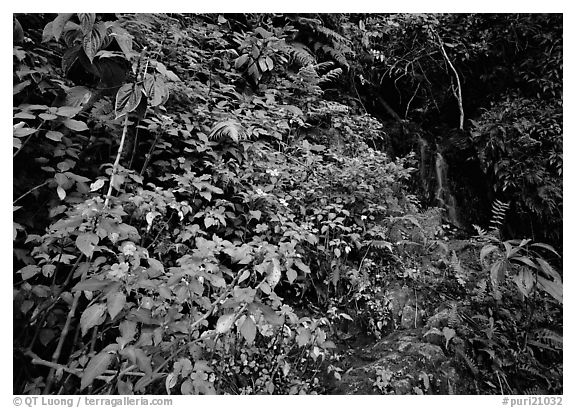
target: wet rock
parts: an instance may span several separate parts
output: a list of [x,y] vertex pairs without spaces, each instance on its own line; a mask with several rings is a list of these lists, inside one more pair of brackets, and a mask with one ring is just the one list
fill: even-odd
[[405,305],[402,311],[400,324],[402,328],[408,329],[422,327],[423,319],[423,314],[422,310],[416,310],[416,308],[410,305]]
[[456,313],[453,312],[451,308],[447,308],[441,310],[433,315],[428,319],[425,327],[426,329],[435,328],[439,329],[441,331],[445,327],[449,326],[458,325],[462,323],[460,316]]
[[386,296],[389,300],[388,307],[394,317],[394,318],[398,318],[402,313],[405,306],[412,296],[412,290],[406,287],[399,288],[395,288],[389,291]]
[[404,395],[411,394],[413,387],[409,379],[405,378],[406,379],[401,379],[394,382],[393,385],[394,393],[397,395]]

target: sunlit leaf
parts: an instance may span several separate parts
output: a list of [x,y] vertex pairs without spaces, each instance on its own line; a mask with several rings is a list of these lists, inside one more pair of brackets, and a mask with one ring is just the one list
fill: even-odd
[[223,334],[229,331],[233,325],[234,321],[235,314],[233,313],[231,314],[227,314],[220,316],[220,317],[217,322],[216,327],[216,332],[220,334]]
[[84,36],[82,43],[83,48],[86,55],[91,63],[103,44],[104,38],[106,34],[106,28],[103,22],[98,24],[94,25],[90,32]]
[[94,251],[95,247],[99,242],[100,238],[96,234],[89,232],[79,234],[75,241],[76,245],[81,252],[89,258],[91,257]]
[[102,351],[91,359],[82,374],[80,388],[82,390],[91,385],[94,380],[97,377],[103,374],[108,368],[115,358],[114,355],[104,351]]
[[140,102],[142,96],[142,92],[140,86],[133,84],[129,83],[122,86],[118,91],[116,97],[115,109],[117,118],[135,110]]
[[121,312],[123,308],[126,303],[126,297],[124,293],[120,292],[114,292],[107,295],[107,305],[109,316],[113,319]]
[[83,337],[87,332],[87,331],[103,322],[105,318],[105,313],[107,309],[106,305],[102,303],[97,303],[87,308],[82,314],[80,320],[80,325]]
[[87,35],[92,29],[96,19],[96,14],[94,13],[77,13],[78,18],[80,22],[81,29],[83,33],[83,34]]
[[256,335],[257,330],[256,326],[254,322],[250,316],[247,316],[242,325],[240,328],[240,331],[243,337],[244,337],[248,344],[252,344],[254,342]]
[[66,24],[74,14],[75,13],[59,13],[58,15],[52,23],[53,37],[58,41]]

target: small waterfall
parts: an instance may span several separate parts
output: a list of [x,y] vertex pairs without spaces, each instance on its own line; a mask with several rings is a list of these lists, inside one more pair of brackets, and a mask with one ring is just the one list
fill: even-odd
[[448,171],[448,167],[442,153],[438,150],[436,153],[436,158],[435,163],[437,187],[435,197],[439,205],[447,211],[448,218],[456,225],[460,227],[456,209],[456,201],[454,197],[451,193],[448,184],[448,179],[447,175]]

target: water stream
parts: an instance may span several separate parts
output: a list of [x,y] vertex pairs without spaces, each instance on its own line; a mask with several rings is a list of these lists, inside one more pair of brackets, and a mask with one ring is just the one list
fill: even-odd
[[436,150],[435,167],[437,186],[435,197],[438,204],[446,210],[449,220],[459,227],[460,224],[458,218],[456,207],[456,201],[450,190],[448,183],[448,166],[440,150]]

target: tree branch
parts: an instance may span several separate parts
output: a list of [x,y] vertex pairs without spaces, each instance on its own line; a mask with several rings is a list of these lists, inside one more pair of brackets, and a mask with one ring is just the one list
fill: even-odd
[[464,114],[461,89],[461,84],[459,76],[453,64],[449,58],[444,47],[443,42],[441,38],[438,33],[433,30],[431,31],[436,35],[438,42],[439,46],[446,61],[449,66],[453,72],[456,79],[457,85],[457,89],[455,93],[455,96],[458,102],[459,109],[460,113],[459,125],[459,129],[463,131],[464,121]]
[[112,173],[110,179],[110,183],[107,195],[106,196],[103,209],[106,209],[108,207],[110,198],[112,194],[112,190],[119,164],[120,158],[122,153],[127,131],[128,123],[128,112],[125,118],[124,126],[120,143],[118,150],[117,156],[113,166]]

